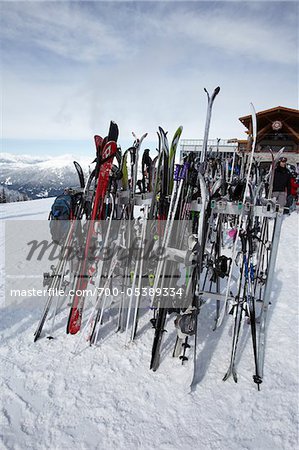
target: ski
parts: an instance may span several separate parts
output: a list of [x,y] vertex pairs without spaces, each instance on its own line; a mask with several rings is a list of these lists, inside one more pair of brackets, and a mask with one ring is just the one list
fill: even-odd
[[[242,201],[241,211],[239,216],[232,255],[232,261],[234,262],[237,254],[237,250],[239,235],[240,233],[245,212],[246,195],[249,188],[249,184],[251,171],[256,144],[257,138],[257,128],[256,115],[255,110],[253,104],[250,104],[251,109],[252,125],[252,144],[246,180]],[[217,328],[222,324],[227,309],[231,286],[232,277],[233,273],[234,263],[232,263],[229,274],[227,284],[224,304],[220,312],[218,321],[217,322]]]
[[[183,186],[187,176],[187,172],[190,164],[186,162],[183,166],[177,165],[175,169],[174,178],[175,183],[170,202],[169,210],[164,232],[164,237],[162,243],[163,254],[166,251],[169,244],[175,218]],[[152,349],[152,354],[150,368],[155,372],[159,366],[160,360],[160,350],[167,314],[167,309],[160,301],[158,304],[158,310],[155,329],[155,334]],[[151,299],[152,306],[155,306],[155,295],[160,282],[163,289],[163,275],[160,281],[165,262],[163,258],[158,261],[153,290],[154,293]]]
[[206,159],[207,151],[207,147],[209,132],[212,113],[212,108],[216,97],[220,91],[220,86],[216,87],[211,96],[210,95],[206,88],[204,90],[207,95],[208,101],[206,119],[205,127],[204,136],[201,154],[200,157],[200,163],[203,164]]
[[77,161],[73,161],[73,163],[75,167],[79,178],[80,186],[80,187],[84,189],[85,185],[85,183],[84,174],[81,166]]
[[88,225],[84,254],[76,285],[75,292],[69,316],[67,327],[67,333],[76,334],[81,328],[82,315],[84,304],[84,295],[81,295],[87,287],[89,278],[88,271],[88,259],[92,251],[93,241],[95,237],[95,220],[101,220],[104,209],[104,202],[109,181],[110,172],[112,165],[113,159],[117,151],[117,145],[115,141],[108,141],[105,146],[100,156],[100,160],[97,162],[98,166],[98,171],[97,184],[92,212],[91,216],[91,220]]
[[171,194],[173,187],[173,176],[174,170],[175,158],[176,152],[181,135],[183,130],[183,126],[179,126],[174,135],[171,144],[169,154],[169,160],[168,164],[169,168],[169,194]]
[[[231,357],[229,367],[223,379],[225,381],[233,374],[234,381],[237,382],[237,376],[235,366],[235,360],[240,330],[244,308],[243,301],[241,303],[240,292],[238,295],[235,316],[235,321]],[[238,226],[235,239],[235,243],[233,251],[232,261],[234,262],[236,258],[238,241],[240,236],[241,240],[243,259],[243,264],[245,276],[244,289],[242,294],[242,298],[245,299],[247,292],[247,285],[253,281],[248,278],[253,276],[252,272],[249,276],[249,268],[246,253],[246,241],[244,233],[242,230],[242,221],[244,217],[244,208],[243,208],[239,217]],[[245,204],[247,192],[249,185],[251,170],[256,143],[257,135],[257,123],[255,109],[251,103],[252,131],[252,143],[251,156],[248,169],[246,185],[243,197],[243,205]],[[223,318],[227,304],[228,292],[229,292],[234,264],[232,263],[227,284],[225,304],[222,310],[221,318]],[[250,227],[251,221],[248,218]],[[243,267],[242,269],[241,275],[243,275]],[[242,277],[240,277],[240,282],[241,284]]]
[[201,208],[197,232],[197,242],[196,265],[193,271],[192,277],[193,291],[193,306],[197,312],[197,316],[195,324],[194,352],[193,357],[193,375],[190,386],[191,392],[195,390],[197,383],[198,370],[197,351],[198,325],[198,318],[200,307],[200,278],[203,266],[203,260],[206,235],[207,211],[209,200],[209,194],[207,190],[204,178],[199,169],[198,176],[200,187]]
[[62,282],[63,276],[63,272],[68,259],[69,254],[71,250],[71,242],[72,242],[75,225],[75,221],[72,221],[71,227],[69,229],[68,234],[62,247],[60,252],[58,264],[50,276],[50,282],[48,290],[49,293],[40,320],[34,333],[34,342],[36,342],[39,338],[43,329],[45,322],[51,307],[53,301],[55,297],[55,293],[59,291]]

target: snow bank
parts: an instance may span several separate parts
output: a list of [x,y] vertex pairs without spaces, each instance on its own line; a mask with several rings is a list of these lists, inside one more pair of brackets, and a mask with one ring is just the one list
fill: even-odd
[[[231,344],[232,318],[228,316],[222,328],[213,333],[213,305],[207,305],[202,311],[198,356],[201,363],[200,380],[195,393],[189,394],[189,386],[191,378],[192,360],[184,366],[170,357],[174,341],[173,326],[165,337],[160,368],[155,374],[148,369],[153,335],[147,312],[142,316],[137,341],[128,348],[124,348],[124,336],[115,332],[115,322],[113,315],[103,328],[99,345],[95,348],[82,347],[80,352],[74,353],[78,337],[65,335],[67,310],[63,310],[56,320],[54,340],[41,339],[33,344],[33,334],[43,306],[27,300],[17,309],[5,305],[2,298],[0,337],[1,383],[1,448],[17,450],[30,449],[155,449],[255,449],[268,450],[295,449],[298,443],[297,425],[298,363],[298,215],[294,213],[284,219],[273,287],[272,302],[268,316],[268,331],[264,379],[260,393],[252,381],[253,361],[249,326],[244,322],[240,346],[241,356],[238,361],[238,384],[230,380],[223,383],[222,378],[228,366]],[[46,219],[52,199],[48,199],[0,206],[3,219]],[[1,249],[3,257],[4,241],[1,237]],[[2,256],[1,272],[4,273],[4,260]]]

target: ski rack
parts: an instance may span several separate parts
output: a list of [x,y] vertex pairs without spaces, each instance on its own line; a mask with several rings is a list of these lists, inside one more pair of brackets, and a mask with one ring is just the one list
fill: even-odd
[[152,202],[153,197],[153,193],[148,193],[134,194],[127,191],[121,191],[116,193],[116,204],[121,205],[127,205],[130,203],[133,205],[139,206],[148,205],[150,206]]
[[[282,220],[283,214],[283,208],[271,201],[268,202],[264,205],[259,206],[251,205],[248,201],[244,205],[244,210],[242,213],[243,203],[234,203],[224,200],[214,201],[212,209],[213,214],[226,214],[232,216],[238,216],[241,214],[247,215],[252,214],[253,216],[262,217],[273,219],[278,219]],[[191,259],[193,254],[195,258],[195,253],[188,249],[183,251],[169,246],[164,249],[169,260],[172,261],[183,263],[187,266],[192,265]],[[191,202],[190,207],[190,211],[200,212],[202,206],[200,197],[199,199]],[[273,232],[273,239],[277,237]],[[280,233],[279,232],[278,238],[279,240]]]
[[147,205],[150,206],[152,202],[153,197],[153,193],[143,193],[141,194],[135,194],[135,200],[134,205],[139,206],[143,206]]
[[[213,174],[208,165],[209,154],[207,146],[213,100],[219,92],[218,86],[210,97],[207,91],[208,107],[203,148],[198,162],[191,158],[182,165],[174,165],[175,148],[172,148],[170,157],[166,133],[159,126],[159,153],[153,165],[148,171],[148,185],[138,183],[138,150],[145,135],[134,143],[123,155],[118,170],[126,167],[126,175],[122,174],[123,182],[120,190],[120,177],[112,175],[110,185],[100,198],[102,212],[105,197],[106,217],[110,223],[114,219],[124,221],[117,236],[111,233],[111,241],[107,239],[107,244],[115,240],[120,252],[128,250],[135,241],[138,245],[136,257],[133,252],[126,267],[120,267],[117,253],[104,270],[99,264],[100,258],[95,259],[94,267],[83,266],[76,277],[87,278],[93,286],[103,286],[108,290],[112,278],[121,276],[121,294],[118,318],[117,331],[126,331],[125,342],[127,346],[129,330],[131,326],[131,341],[136,336],[141,295],[133,293],[142,287],[142,279],[148,275],[148,286],[155,292],[155,287],[164,285],[164,278],[181,278],[186,288],[184,302],[190,293],[191,301],[187,308],[169,308],[162,306],[163,315],[159,315],[153,306],[154,316],[151,322],[156,328],[153,346],[155,354],[153,370],[158,369],[162,336],[165,330],[166,314],[179,312],[180,320],[196,310],[196,321],[183,328],[178,338],[186,340],[181,345],[182,363],[188,359],[185,354],[186,348],[190,348],[188,336],[194,336],[194,376],[191,387],[196,385],[196,358],[197,319],[201,306],[209,302],[216,302],[215,331],[221,311],[225,315],[228,311],[227,306],[237,306],[242,311],[239,321],[242,325],[244,304],[252,299],[259,303],[258,311],[251,323],[256,324],[257,360],[256,383],[262,383],[267,325],[267,316],[273,285],[274,272],[283,217],[283,209],[272,200],[261,198],[261,188],[253,189],[255,182],[249,180],[253,160],[243,157],[239,179],[247,178],[242,202],[228,200],[228,195],[214,200],[214,193],[222,192],[223,181],[229,177],[228,159],[221,158]],[[61,257],[56,270],[52,267],[44,276],[44,284],[48,286],[49,294],[44,312],[35,334],[35,341],[39,337],[53,299],[49,288],[63,286],[64,276],[68,274],[66,267],[67,260]],[[94,204],[94,197],[97,187],[98,165],[83,188],[66,187],[70,194],[82,194],[82,200],[80,220],[86,214],[87,224]],[[90,343],[96,343],[105,308],[110,308],[110,302],[99,295],[94,306],[95,322],[98,326]],[[222,250],[227,243],[223,237],[227,226],[233,226],[236,253],[230,259]],[[193,215],[193,227],[191,232],[184,223],[181,234],[171,232],[175,217],[181,217],[186,223],[191,217],[189,211],[199,213]],[[168,274],[164,264],[154,267],[157,257],[155,250],[162,244],[166,262],[174,262],[181,267],[170,264]],[[144,268],[143,263],[152,256],[144,258],[146,246],[151,237],[153,245],[148,252],[153,251],[153,261]],[[241,252],[237,252],[240,242],[242,247],[247,232],[244,252],[245,262],[238,258]],[[251,185],[250,196],[262,204],[256,205],[254,201],[245,199],[245,194]],[[127,153],[131,155],[131,179],[128,178]],[[91,238],[100,241],[101,230],[96,228]],[[147,225],[149,217],[156,219],[157,228]],[[169,246],[172,233],[179,248]],[[173,140],[175,146],[182,131],[180,126]],[[143,213],[143,217],[134,217],[134,206]],[[219,264],[220,257],[226,257],[225,270]],[[252,158],[257,133],[253,128]],[[203,197],[190,202],[196,192],[201,192]],[[232,185],[236,153],[231,170],[230,181]],[[257,222],[256,234],[252,218],[266,219]],[[259,253],[263,255],[261,265],[256,264]],[[223,178],[222,165],[225,161],[226,176]],[[248,235],[251,237],[252,250],[246,248],[249,243]],[[186,176],[190,167],[192,184]],[[262,235],[259,228],[262,222],[265,226]],[[245,264],[247,272],[246,280],[242,270]],[[161,224],[167,215],[166,228]],[[165,162],[171,160],[171,171]],[[243,243],[239,236],[240,229],[243,233]],[[251,291],[244,289],[252,282]],[[134,318],[130,316],[135,303]],[[184,214],[176,214],[180,207]],[[173,195],[175,183],[178,192]],[[244,175],[248,165],[248,178]],[[150,174],[155,182],[150,184]],[[147,188],[153,191],[141,193]],[[109,246],[103,245],[98,252]],[[169,212],[163,207],[169,205]],[[125,223],[129,224],[127,234]],[[94,270],[87,273],[85,268]],[[194,190],[196,183],[200,189]],[[161,205],[161,216],[159,209],[159,201]],[[106,277],[105,284],[100,282]],[[227,289],[224,295],[225,281]],[[224,306],[220,312],[220,303]],[[246,222],[250,224],[247,231]],[[97,152],[99,142],[96,141]],[[72,278],[73,286],[77,286]],[[98,135],[98,141],[103,141]],[[164,164],[167,168],[164,174]]]
[[[250,202],[244,203],[246,204],[229,202],[223,198],[217,201],[212,201],[212,214],[224,214],[232,216],[250,215],[274,220],[274,224],[270,248],[270,252],[269,263],[267,268],[264,288],[262,297],[258,299],[262,304],[260,316],[258,317],[259,329],[257,334],[258,338],[258,365],[261,378],[263,377],[267,323],[267,316],[270,300],[273,282],[275,265],[278,249],[283,218],[283,208],[279,205],[270,200],[266,200],[263,205],[258,206],[250,204]],[[187,267],[193,264],[196,259],[196,252],[189,249],[184,250],[178,249],[169,246],[165,248],[165,254],[168,260],[183,264]],[[198,294],[203,302],[203,304],[210,300],[221,301],[236,302],[236,298],[232,293],[227,296],[222,293],[205,290],[201,290]],[[190,209],[192,211],[200,212],[202,207],[201,198],[191,202]],[[232,279],[237,280],[233,275]]]
[[[260,217],[275,218],[283,213],[283,208],[281,208],[279,204],[276,204],[269,200],[265,205],[260,205],[258,206],[250,204],[250,202],[243,203],[241,202],[235,203],[222,199],[217,201],[213,200],[211,202],[211,206],[213,214],[218,214],[216,213],[231,215],[239,216],[242,214],[247,215],[251,214],[254,216]],[[190,205],[190,211],[200,212],[202,207],[201,199],[193,200]]]
[[66,191],[67,191],[69,195],[75,195],[80,193],[81,194],[85,193],[84,192],[84,188],[80,187],[81,188],[77,187],[68,187],[63,190]]
[[[258,206],[250,204],[250,202],[244,203],[246,204],[229,202],[225,198],[220,200],[211,202],[212,214],[224,214],[236,216],[244,215],[245,216],[250,214],[254,217],[255,216],[274,220],[274,224],[270,248],[270,252],[269,261],[266,272],[265,284],[261,300],[262,304],[260,315],[258,318],[259,328],[257,335],[258,342],[257,347],[257,359],[258,371],[262,381],[264,369],[265,350],[267,327],[267,315],[270,302],[272,288],[275,268],[283,218],[283,208],[271,200],[265,200],[263,205]],[[228,296],[226,299],[223,294],[206,291],[200,293],[204,300],[226,300],[230,301],[234,300],[234,296]],[[194,211],[200,212],[202,204],[200,198],[191,203],[190,209]]]

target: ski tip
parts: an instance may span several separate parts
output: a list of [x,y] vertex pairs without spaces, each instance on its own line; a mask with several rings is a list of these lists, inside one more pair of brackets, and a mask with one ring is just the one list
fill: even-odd
[[254,106],[253,103],[250,103],[250,107],[252,114],[256,115],[256,111]]
[[235,383],[239,382],[238,381],[237,373],[234,371],[233,374],[233,378]]
[[190,386],[190,389],[189,394],[193,394],[196,390],[197,384],[197,382],[192,382]]
[[222,381],[225,381],[230,377],[231,373],[231,372],[227,372],[222,379]]
[[223,317],[220,316],[216,321],[215,319],[215,331],[220,327],[223,321]]
[[80,328],[76,329],[78,328],[74,329],[69,329],[68,334],[74,335],[78,333],[80,330]]
[[159,361],[156,361],[153,357],[153,359],[150,364],[150,370],[153,370],[153,372],[156,372],[159,366]]

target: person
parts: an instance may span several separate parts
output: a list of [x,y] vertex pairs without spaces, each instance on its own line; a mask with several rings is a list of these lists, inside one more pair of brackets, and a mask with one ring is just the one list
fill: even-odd
[[299,184],[297,181],[297,173],[294,171],[292,171],[290,177],[290,195],[289,197],[290,211],[292,211],[295,209],[298,197],[298,192]]
[[291,172],[290,187],[290,193],[295,200],[296,200],[298,192],[299,184],[297,180],[297,175],[294,171],[292,174]]
[[145,149],[143,154],[142,161],[142,182],[143,192],[145,193],[146,191],[150,192],[151,191],[151,187],[152,179],[151,181],[152,176],[151,172],[152,166],[152,160],[149,154],[150,150],[149,149]]
[[217,168],[217,162],[214,157],[210,157],[208,161],[209,165],[209,169],[211,174],[212,179],[216,178],[215,177],[216,172]]
[[285,157],[281,157],[278,162],[277,166],[274,172],[273,187],[273,197],[276,197],[276,201],[281,207],[285,207],[287,198],[290,194],[291,185],[290,183],[291,175],[289,171],[286,166],[287,158]]

